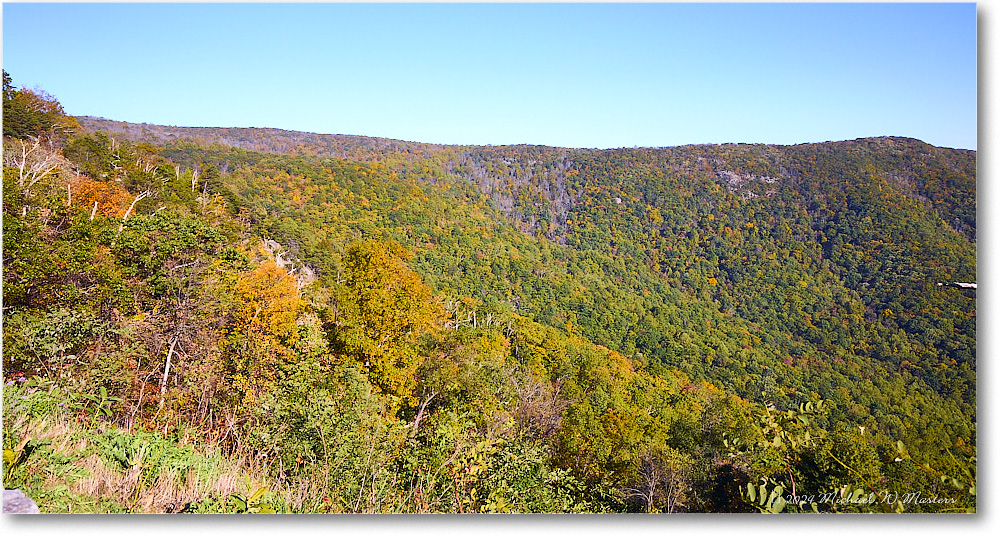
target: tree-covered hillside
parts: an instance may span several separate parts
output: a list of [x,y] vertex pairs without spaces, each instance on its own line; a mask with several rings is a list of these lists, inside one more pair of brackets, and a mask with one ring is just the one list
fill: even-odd
[[[63,510],[144,511],[447,512],[750,512],[963,511],[976,508],[976,290],[946,284],[976,282],[976,152],[937,148],[911,139],[883,138],[791,146],[737,145],[591,150],[527,146],[453,146],[263,129],[189,129],[65,117],[55,102],[7,117],[27,91],[4,86],[4,480]],[[246,487],[220,487],[201,467],[208,464],[246,478]]]

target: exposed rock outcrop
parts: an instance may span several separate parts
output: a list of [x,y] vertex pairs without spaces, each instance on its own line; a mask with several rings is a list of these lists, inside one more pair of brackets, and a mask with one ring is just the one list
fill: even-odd
[[16,489],[11,490],[5,489],[3,496],[3,514],[38,514],[40,512],[35,502],[30,498],[24,495],[20,490]]

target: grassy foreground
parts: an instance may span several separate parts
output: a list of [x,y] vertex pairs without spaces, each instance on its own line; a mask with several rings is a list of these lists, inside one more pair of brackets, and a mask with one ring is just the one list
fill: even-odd
[[196,445],[191,435],[122,428],[104,419],[102,401],[83,398],[51,384],[23,381],[8,381],[4,389],[4,487],[17,488],[36,501],[42,513],[157,513],[200,512],[204,513],[291,512],[301,509],[301,500],[289,491],[277,489],[264,468],[252,458],[221,454],[210,445]]

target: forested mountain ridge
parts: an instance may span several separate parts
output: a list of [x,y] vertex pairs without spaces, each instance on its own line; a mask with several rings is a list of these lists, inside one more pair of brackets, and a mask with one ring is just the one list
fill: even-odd
[[[38,450],[8,476],[54,500],[66,497],[39,480],[53,463],[77,476],[76,455],[35,442],[44,421],[68,415],[54,402],[72,400],[83,438],[125,449],[124,462],[107,452],[105,465],[143,469],[131,495],[110,499],[83,476],[64,485],[72,493],[100,497],[105,510],[170,510],[151,491],[198,464],[178,455],[172,439],[191,438],[198,453],[211,448],[261,465],[241,468],[267,487],[209,491],[193,478],[170,494],[184,510],[403,511],[935,511],[975,509],[975,292],[936,284],[975,281],[975,152],[937,148],[909,138],[879,138],[790,146],[744,144],[603,150],[523,146],[454,146],[264,129],[186,129],[81,118],[64,138],[45,137],[32,122],[8,123],[6,109],[32,99],[5,86],[4,241],[4,388],[30,402],[5,396],[4,445],[16,459]],[[889,490],[948,501],[833,502]],[[143,459],[139,446],[154,445],[172,457]],[[32,167],[44,154],[55,166]]]
[[[555,202],[559,207],[547,220],[555,221],[566,214],[566,192],[561,185],[577,160],[602,151],[541,146],[452,146],[350,135],[319,134],[268,128],[234,128],[178,127],[130,123],[86,116],[76,118],[87,132],[101,131],[137,142],[164,144],[180,140],[189,140],[204,144],[216,144],[263,152],[367,161],[380,161],[390,157],[403,158],[444,154],[451,170],[477,183],[485,191],[494,192],[510,179],[515,188],[525,186],[538,171],[551,177],[533,181],[549,202]],[[777,166],[777,176],[786,179],[802,175],[802,170],[784,167],[809,148],[824,146],[820,151],[840,150],[863,159],[880,153],[892,159],[893,169],[882,172],[908,196],[927,201],[961,232],[973,239],[975,230],[975,185],[967,182],[975,176],[975,151],[938,148],[913,139],[894,137],[877,137],[851,141],[781,146],[758,144],[736,144],[611,150],[627,160],[652,151],[671,161],[674,171],[691,167],[684,153],[704,151],[705,155],[696,157],[700,166],[711,160],[708,166],[725,164],[715,154],[719,148],[740,148],[743,154],[737,159],[749,159],[765,166]],[[747,186],[749,182],[764,180],[773,183],[775,178],[727,170],[724,166],[714,171],[731,191],[742,190],[744,196],[754,197],[759,195]],[[497,202],[506,213],[510,211],[511,199],[499,196]],[[950,200],[943,197],[972,193],[961,200]],[[959,178],[965,178],[965,184],[948,184]],[[940,177],[929,175],[928,170],[945,175]]]
[[378,155],[398,153],[424,153],[443,149],[447,146],[364,136],[336,134],[321,134],[270,128],[177,127],[143,123],[138,124],[88,116],[81,116],[76,118],[85,131],[101,132],[138,142],[162,144],[180,140],[194,141],[203,144],[216,144],[240,148],[252,151],[368,161],[377,159]]
[[[847,308],[865,312],[885,334],[899,325],[922,344],[921,361],[940,367],[937,359],[955,360],[958,368],[974,366],[975,328],[967,313],[974,310],[973,296],[955,295],[964,313],[954,318],[938,303],[931,318],[919,314],[929,297],[949,297],[935,288],[938,282],[975,281],[975,151],[940,149],[913,139],[887,137],[791,146],[741,144],[648,149],[586,150],[531,146],[440,146],[363,138],[243,129],[235,139],[223,129],[184,129],[142,126],[145,132],[182,136],[205,130],[213,134],[199,138],[237,147],[299,148],[298,153],[324,158],[349,153],[364,161],[384,163],[397,177],[432,184],[471,183],[522,230],[586,252],[620,254],[650,273],[644,280],[669,281],[672,287],[690,291],[711,289],[711,299],[721,310],[751,321],[769,323],[779,333],[809,336],[823,350],[836,338],[834,312]],[[828,292],[854,292],[863,305],[834,300],[820,305],[815,292],[806,288],[797,317],[774,326],[775,301],[747,300],[761,295],[758,277],[777,278],[795,289],[798,281],[788,277],[797,271],[817,275]],[[785,248],[799,255],[777,262],[735,254],[746,248],[775,255]],[[945,385],[967,384],[958,391],[973,395],[974,375],[949,370]],[[864,350],[895,367],[905,360],[890,348]],[[637,338],[622,335],[596,338],[616,348],[632,349]],[[239,159],[217,158],[214,163],[224,169],[239,166]],[[939,324],[937,315],[948,317],[946,327],[958,327],[941,333],[927,323]],[[135,137],[136,125],[113,123],[117,131]],[[932,385],[940,387],[942,379],[922,371]],[[677,270],[679,258],[687,269],[696,261],[694,270]],[[521,296],[496,297],[519,303]],[[887,320],[885,311],[899,312]]]

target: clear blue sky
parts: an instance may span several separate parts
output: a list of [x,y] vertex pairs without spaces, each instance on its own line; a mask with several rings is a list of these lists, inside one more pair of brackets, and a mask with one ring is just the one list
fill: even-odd
[[758,142],[788,144],[884,135],[910,136],[944,147],[977,148],[976,9],[975,4],[548,4],[392,4],[3,4],[3,65],[19,86],[38,87],[58,97],[69,114],[182,126],[252,126],[386,137],[423,142],[483,144],[529,143],[573,147],[671,146],[692,143]]

